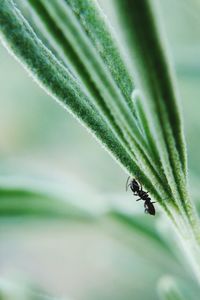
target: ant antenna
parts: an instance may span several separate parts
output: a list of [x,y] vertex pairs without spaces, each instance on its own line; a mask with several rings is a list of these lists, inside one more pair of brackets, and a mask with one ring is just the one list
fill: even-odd
[[128,189],[128,185],[130,177],[130,175],[127,179],[126,184],[126,192]]

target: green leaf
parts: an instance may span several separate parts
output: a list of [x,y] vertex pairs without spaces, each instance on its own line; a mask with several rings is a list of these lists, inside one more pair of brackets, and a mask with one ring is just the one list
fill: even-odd
[[[43,178],[34,179],[30,176],[23,177],[18,174],[18,176],[0,176],[0,215],[2,221],[7,218],[21,218],[29,220],[42,219],[54,219],[69,220],[71,219],[79,221],[89,220],[92,221],[99,217],[106,208],[105,203],[97,202],[95,196],[89,194],[85,189],[83,192],[81,188],[77,191],[76,186],[78,181],[75,183],[68,180],[67,184],[57,183],[52,180],[46,180]],[[78,187],[81,187],[80,183]]]

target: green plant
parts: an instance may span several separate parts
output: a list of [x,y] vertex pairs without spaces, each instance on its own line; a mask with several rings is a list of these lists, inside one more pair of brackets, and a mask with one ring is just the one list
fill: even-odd
[[123,1],[119,0],[114,1],[118,13],[124,48],[127,50],[128,58],[126,62],[111,29],[99,6],[95,1],[83,0],[56,0],[52,1],[42,0],[30,0],[24,1],[0,0],[0,24],[2,41],[8,49],[23,65],[43,88],[65,108],[69,110],[98,140],[120,164],[130,176],[137,177],[154,200],[158,202],[161,210],[174,226],[182,246],[186,252],[199,281],[200,279],[200,233],[199,222],[196,211],[188,194],[186,151],[175,80],[157,14],[157,7],[153,6],[153,1],[127,0]]

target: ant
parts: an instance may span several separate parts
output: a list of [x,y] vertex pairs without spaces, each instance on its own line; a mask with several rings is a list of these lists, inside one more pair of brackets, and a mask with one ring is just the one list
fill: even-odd
[[155,215],[155,209],[153,203],[155,203],[156,202],[151,202],[151,199],[147,192],[143,191],[142,186],[142,185],[137,182],[136,179],[132,179],[129,183],[130,176],[129,176],[126,183],[126,190],[128,189],[128,185],[129,186],[135,196],[139,196],[140,198],[135,201],[143,200],[144,202],[145,213],[152,215]]

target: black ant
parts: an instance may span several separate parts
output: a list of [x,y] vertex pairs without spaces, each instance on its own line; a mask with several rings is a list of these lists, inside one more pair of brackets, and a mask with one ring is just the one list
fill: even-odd
[[128,189],[128,185],[129,186],[135,196],[139,196],[140,198],[135,201],[143,200],[144,202],[145,213],[147,213],[151,215],[155,215],[155,209],[153,203],[155,203],[156,202],[151,202],[151,199],[147,192],[143,191],[142,186],[142,185],[138,183],[135,179],[132,179],[130,183],[129,184],[130,175],[127,180],[126,186],[126,190]]

